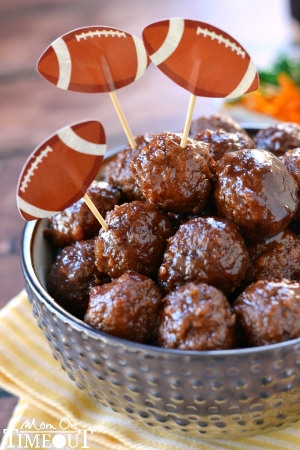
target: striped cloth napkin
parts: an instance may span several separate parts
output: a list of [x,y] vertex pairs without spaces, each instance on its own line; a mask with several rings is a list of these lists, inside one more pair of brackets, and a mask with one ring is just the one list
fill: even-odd
[[149,428],[111,411],[77,388],[76,384],[70,380],[53,356],[47,341],[35,322],[24,290],[0,311],[0,386],[15,395],[19,400],[7,429],[3,434],[0,450],[15,448],[65,448],[90,448],[96,450],[190,450],[196,449],[207,450],[241,449],[258,450],[266,449],[279,450],[295,450],[300,448],[300,423],[286,429],[255,437],[231,440],[213,440],[207,441],[169,434],[161,430]]

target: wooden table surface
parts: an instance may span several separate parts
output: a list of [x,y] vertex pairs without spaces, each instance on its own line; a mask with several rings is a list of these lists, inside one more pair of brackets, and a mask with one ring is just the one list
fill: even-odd
[[[108,94],[79,94],[58,89],[41,78],[35,68],[39,57],[49,44],[58,37],[73,29],[91,25],[107,25],[125,30],[139,37],[143,28],[149,23],[171,17],[183,17],[211,23],[232,35],[249,51],[256,66],[265,65],[272,60],[279,50],[289,44],[291,27],[288,0],[254,0],[245,3],[238,0],[213,0],[209,2],[201,0],[156,0],[147,2],[142,0],[114,0],[110,1],[100,0],[1,0],[0,5],[0,190],[0,308],[4,305],[23,288],[24,284],[19,261],[20,239],[24,223],[17,209],[15,198],[19,174],[29,154],[42,141],[64,125],[90,118],[96,118],[101,121],[105,129],[109,148],[125,142],[126,138]],[[151,65],[144,76],[132,85],[117,91],[118,98],[133,134],[171,130],[179,130],[183,128],[189,100],[189,94],[164,76],[157,68]],[[0,390],[0,441],[17,400],[14,396]],[[209,99],[198,98],[193,117],[214,112],[218,105]]]

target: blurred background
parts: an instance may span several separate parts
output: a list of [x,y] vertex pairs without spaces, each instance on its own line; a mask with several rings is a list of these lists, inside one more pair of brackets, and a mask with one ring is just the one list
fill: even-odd
[[[104,124],[109,148],[125,143],[126,139],[108,94],[79,94],[58,89],[46,82],[36,71],[37,61],[46,48],[58,37],[76,28],[95,25],[106,25],[121,29],[140,37],[144,27],[152,22],[173,17],[181,17],[207,22],[223,30],[234,37],[250,54],[255,65],[261,70],[272,63],[279,53],[294,54],[298,52],[300,40],[299,23],[293,16],[299,15],[299,0],[253,0],[249,1],[233,0],[129,0],[0,0],[0,244],[0,308],[23,288],[24,284],[19,261],[20,237],[25,224],[16,207],[16,189],[20,172],[27,158],[37,145],[63,126],[90,118],[96,118]],[[151,65],[144,76],[135,83],[117,91],[118,98],[133,134],[183,129],[189,101],[190,94],[172,82],[155,67]],[[0,430],[5,428],[17,400],[0,390]],[[193,117],[213,113],[219,109],[221,103],[205,98],[198,98]]]
[[[269,65],[280,51],[291,52],[298,48],[299,34],[298,24],[292,17],[290,0],[253,0],[246,2],[238,0],[189,0],[184,2],[180,0],[131,0],[127,3],[123,0],[1,0],[0,5],[0,213],[0,307],[23,288],[23,278],[19,263],[19,252],[20,238],[24,223],[17,210],[15,196],[19,174],[28,156],[38,144],[58,129],[71,123],[89,118],[96,118],[102,122],[106,131],[108,148],[125,143],[125,136],[110,100],[108,94],[81,94],[57,89],[40,77],[36,70],[36,64],[43,51],[58,37],[75,28],[93,25],[107,25],[124,30],[140,37],[144,27],[152,22],[173,17],[182,17],[208,22],[222,29],[234,37],[250,54],[257,67],[261,68]],[[171,130],[179,130],[183,128],[189,100],[189,93],[173,83],[151,64],[145,75],[135,83],[116,92],[133,134]],[[219,107],[217,102],[204,98],[198,98],[193,117],[214,112]],[[295,0],[294,9],[299,8],[299,1]]]

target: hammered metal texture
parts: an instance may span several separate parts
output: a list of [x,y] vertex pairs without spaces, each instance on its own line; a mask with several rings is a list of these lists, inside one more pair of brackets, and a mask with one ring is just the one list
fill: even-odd
[[28,296],[35,317],[51,347],[54,356],[78,387],[112,410],[151,427],[157,427],[187,436],[202,438],[224,438],[255,435],[290,425],[300,419],[300,339],[286,343],[262,348],[240,351],[196,352],[169,350],[142,345],[116,338],[97,332],[58,308],[54,301],[49,301],[37,279],[33,275],[32,267],[28,267],[28,255],[23,254],[32,248],[31,238],[25,236],[21,258]]

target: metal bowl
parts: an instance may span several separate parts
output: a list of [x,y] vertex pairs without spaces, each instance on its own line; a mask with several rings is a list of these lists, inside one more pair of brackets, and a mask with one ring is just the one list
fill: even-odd
[[27,292],[38,324],[43,331],[52,349],[54,356],[78,387],[106,406],[136,421],[186,436],[204,438],[228,438],[259,434],[289,425],[299,420],[300,412],[300,339],[263,347],[248,349],[213,351],[188,351],[165,349],[140,344],[121,339],[96,331],[61,308],[47,292],[44,278],[54,255],[49,242],[42,236],[46,223],[45,219],[26,223],[24,231],[21,252],[21,263],[25,279]]

